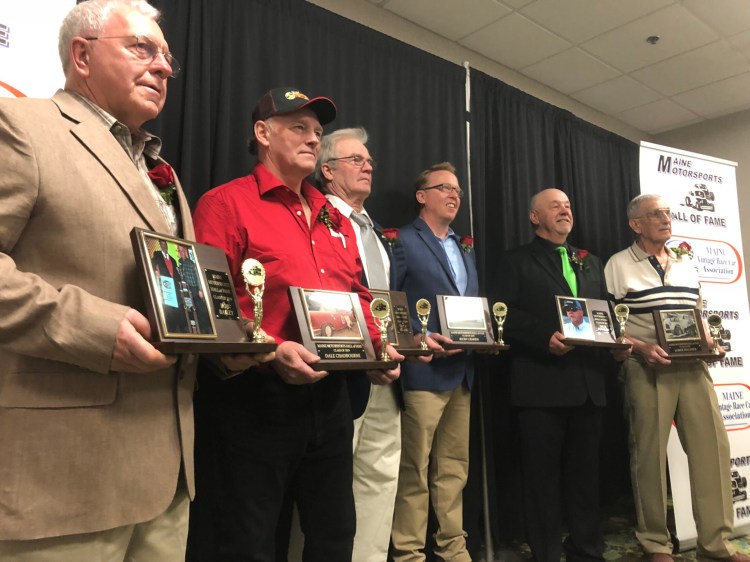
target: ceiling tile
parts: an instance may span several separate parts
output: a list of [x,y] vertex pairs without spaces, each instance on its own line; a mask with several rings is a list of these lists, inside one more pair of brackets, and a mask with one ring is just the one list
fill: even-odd
[[589,0],[538,0],[519,11],[532,20],[547,28],[566,39],[577,44],[592,38],[650,13],[674,2],[674,0],[629,0],[625,3],[621,0],[598,0],[593,2]]
[[713,118],[750,107],[750,97],[748,93],[750,89],[750,72],[745,73],[672,97],[676,102],[703,117],[708,118]]
[[499,4],[507,5],[509,7],[513,9],[519,9],[529,4],[536,0],[492,0]]
[[574,47],[521,70],[522,73],[559,91],[566,94],[586,88],[613,78],[619,74],[619,72],[576,47]]
[[513,13],[460,40],[459,43],[512,69],[518,69],[532,64],[563,51],[571,46],[568,42],[551,33],[517,13]]
[[[717,34],[679,4],[674,4],[606,33],[582,44],[584,49],[606,62],[625,72],[629,72],[663,60],[682,52],[710,43],[718,39]],[[662,38],[656,45],[650,45],[645,39],[652,35],[658,35]]]
[[708,25],[724,35],[733,35],[743,31],[750,30],[750,3],[746,0],[712,0],[708,2],[704,0],[682,0],[683,5],[694,14],[705,21]]
[[627,76],[620,76],[614,79],[574,93],[571,97],[606,114],[612,114],[655,101],[661,97],[658,93]]
[[510,13],[512,9],[489,0],[463,0],[459,2],[436,2],[432,0],[390,0],[384,7],[402,17],[452,40],[457,40]]
[[679,127],[688,125],[702,120],[702,118],[666,98],[658,101],[621,112],[615,115],[615,117],[647,133],[654,134]]
[[714,43],[674,57],[634,72],[630,75],[652,88],[666,95],[672,95],[683,92],[750,70],[750,64],[744,57],[732,50],[726,42],[718,41]]

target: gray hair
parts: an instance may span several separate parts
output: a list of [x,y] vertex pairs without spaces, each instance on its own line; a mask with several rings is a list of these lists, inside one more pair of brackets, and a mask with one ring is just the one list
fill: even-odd
[[[336,154],[335,150],[339,141],[352,139],[360,141],[365,146],[369,138],[367,132],[363,127],[350,128],[338,129],[323,137],[321,141],[321,145],[315,168],[315,179],[321,187],[325,187],[327,181],[322,172],[322,164],[331,161],[331,159],[336,158]],[[335,169],[337,162],[332,160],[331,167]]]
[[661,198],[661,196],[656,194],[641,194],[632,199],[628,205],[626,210],[628,219],[634,219],[638,217],[640,213],[641,207],[645,202]]
[[79,36],[94,36],[99,34],[114,11],[121,9],[128,11],[135,11],[140,13],[156,22],[159,22],[160,12],[145,0],[87,0],[76,5],[65,17],[60,29],[58,43],[58,49],[64,73],[67,74],[70,64],[70,46],[74,37]]

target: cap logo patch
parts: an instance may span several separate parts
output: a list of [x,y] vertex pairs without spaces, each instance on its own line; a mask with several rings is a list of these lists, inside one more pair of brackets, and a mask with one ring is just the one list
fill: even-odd
[[285,93],[285,98],[289,100],[292,100],[296,98],[300,98],[306,100],[310,99],[306,96],[306,95],[298,91],[289,91]]

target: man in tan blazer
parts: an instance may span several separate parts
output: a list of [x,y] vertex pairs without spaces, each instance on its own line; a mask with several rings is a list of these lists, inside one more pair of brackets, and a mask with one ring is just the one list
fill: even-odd
[[[143,123],[157,116],[165,102],[168,78],[179,69],[156,22],[159,13],[144,0],[92,0],[77,5],[66,17],[60,33],[60,50],[67,83],[51,100],[0,100],[0,448],[0,559],[17,561],[184,560],[189,496],[193,495],[193,393],[195,356],[166,357],[149,344],[150,324],[140,311],[143,305],[129,233],[134,226],[194,239],[189,209],[178,181],[173,204],[166,204],[146,175],[149,168],[162,161],[158,155],[161,142],[141,129]],[[227,368],[241,371],[253,362],[250,356],[227,357]]]

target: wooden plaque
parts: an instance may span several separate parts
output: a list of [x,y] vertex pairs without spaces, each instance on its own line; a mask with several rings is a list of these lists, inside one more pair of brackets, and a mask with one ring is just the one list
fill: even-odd
[[389,343],[402,355],[406,357],[411,356],[420,356],[433,354],[431,350],[425,350],[420,347],[414,347],[414,340],[412,324],[406,293],[398,291],[390,291],[370,289],[370,293],[375,297],[379,297],[388,301],[390,308],[391,321],[388,330],[388,335]]
[[627,349],[632,344],[619,342],[616,335],[608,301],[599,299],[559,296],[555,296],[560,324],[560,331],[565,337],[563,341],[566,345],[579,346],[604,347],[614,349]]
[[154,338],[153,345],[165,354],[200,353],[266,353],[276,349],[276,343],[252,343],[246,334],[226,256],[220,249],[138,228],[131,230],[131,239],[146,304],[146,310]]
[[383,361],[376,358],[358,295],[353,293],[289,287],[290,300],[298,322],[303,346],[322,359],[310,365],[316,370],[324,371],[349,370],[391,369],[396,367],[397,361]]
[[443,344],[443,348],[450,349],[496,350],[500,351],[509,349],[508,345],[497,344],[494,337],[491,317],[486,297],[474,297],[443,295],[436,295],[441,334],[451,338],[454,344]]
[[713,348],[708,343],[701,315],[697,309],[685,309],[655,310],[653,314],[659,346],[666,351],[670,360],[691,359],[715,360],[724,357],[725,353],[714,353]]

